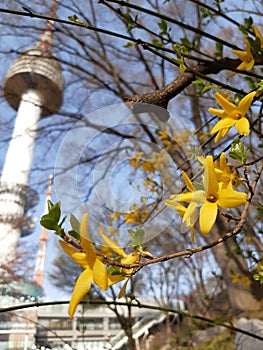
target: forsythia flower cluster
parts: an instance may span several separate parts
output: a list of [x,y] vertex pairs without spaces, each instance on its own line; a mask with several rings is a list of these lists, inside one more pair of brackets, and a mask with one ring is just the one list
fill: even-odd
[[153,152],[152,157],[149,158],[145,157],[144,153],[143,152],[139,152],[137,153],[132,157],[130,159],[129,165],[133,167],[136,171],[140,168],[142,168],[144,172],[154,173],[159,170],[160,171],[165,168],[166,164],[169,163],[170,159],[166,152],[165,153],[165,149],[164,149],[159,152]]
[[[247,193],[239,192],[232,188],[238,184],[239,184],[237,173],[230,168],[227,164],[225,154],[222,152],[219,162],[213,163],[213,156],[207,156],[204,161],[203,190],[195,189],[193,184],[185,172],[183,175],[187,191],[183,193],[171,196],[170,199],[165,201],[165,204],[178,210],[180,215],[183,217],[183,222],[187,227],[191,228],[193,240],[193,233],[194,225],[199,211],[199,219],[200,231],[204,234],[208,234],[211,230],[216,220],[218,213],[218,208],[231,208],[238,207],[246,202]],[[189,203],[187,207],[186,207],[180,203]]]
[[[103,291],[114,284],[127,279],[127,276],[132,273],[132,269],[127,270],[123,268],[119,268],[119,274],[111,274],[104,261],[105,257],[105,248],[103,253],[95,248],[89,237],[87,221],[88,216],[86,213],[82,219],[80,226],[81,250],[77,249],[65,241],[61,240],[59,242],[65,253],[69,255],[75,262],[81,266],[84,270],[78,278],[75,285],[69,305],[69,316],[72,318],[75,312],[77,306],[84,297],[89,291],[93,282]],[[101,235],[106,247],[114,252],[117,256],[119,260],[118,261],[123,264],[133,264],[139,260],[139,255],[135,252],[127,255],[121,247],[115,242],[108,238],[105,234],[101,233]]]

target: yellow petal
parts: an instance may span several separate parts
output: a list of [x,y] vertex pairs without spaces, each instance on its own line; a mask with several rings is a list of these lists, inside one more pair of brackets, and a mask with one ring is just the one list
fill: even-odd
[[123,257],[127,255],[121,247],[115,242],[105,235],[106,234],[101,233],[101,237],[102,237],[106,245],[112,249],[117,255],[122,256],[123,256]]
[[239,103],[237,108],[240,114],[243,116],[246,114],[251,105],[256,94],[256,92],[255,91],[248,94],[243,98],[242,99]]
[[118,299],[122,298],[124,295],[125,294],[127,285],[129,281],[129,279],[127,279],[123,285],[118,295]]
[[102,262],[98,259],[96,259],[93,269],[93,279],[95,284],[102,290],[107,290],[108,286],[108,276],[107,269],[103,262]]
[[251,52],[251,48],[249,40],[248,41],[247,36],[245,36],[246,51],[247,51],[248,56],[252,56]]
[[246,70],[248,71],[252,69],[255,63],[253,57],[251,57],[251,59],[247,61],[243,61],[237,68],[237,69],[242,70]]
[[196,210],[198,203],[194,202],[190,203],[183,217],[183,222],[186,222],[186,224],[188,227],[194,224],[195,223],[196,215],[197,210]]
[[220,166],[219,164],[221,170],[225,170],[227,165],[227,162],[225,152],[222,152],[220,156],[219,162]]
[[197,203],[204,203],[206,199],[206,195],[205,191],[201,190],[200,190],[193,192],[192,201],[196,202]]
[[88,225],[87,221],[88,217],[88,214],[84,214],[81,221],[80,226],[80,235],[81,245],[85,251],[87,255],[90,265],[93,265],[95,263],[96,255],[96,251],[90,239],[88,232]]
[[235,124],[235,120],[231,118],[227,118],[229,117],[222,119],[211,129],[210,134],[213,134],[221,130],[222,129],[228,129],[232,127]]
[[207,156],[206,159],[204,171],[204,185],[206,193],[206,197],[214,196],[216,199],[219,187],[218,184],[216,174],[214,167],[213,160],[213,156]]
[[[139,257],[138,257],[137,253],[132,253],[128,255],[125,258],[121,259],[121,263],[124,264],[133,264],[139,261]],[[123,268],[123,273],[127,275],[127,274],[131,274],[133,270],[133,268],[127,269]]]
[[235,126],[240,135],[242,135],[247,136],[250,132],[250,126],[249,122],[247,118],[243,117],[236,121]]
[[236,50],[232,50],[232,54],[233,53],[239,57],[241,61],[245,61],[247,58],[249,54],[247,51]]
[[255,34],[257,38],[259,38],[261,44],[261,48],[263,48],[263,37],[258,29],[256,25],[254,25],[252,26]]
[[124,264],[131,264],[136,263],[139,259],[138,255],[136,254],[138,253],[133,252],[135,253],[132,253],[128,255],[122,259],[121,258],[121,263]]
[[211,230],[216,220],[217,215],[218,211],[217,205],[218,204],[207,201],[206,201],[200,210],[200,219],[199,217],[200,231],[204,234],[208,234]]
[[125,278],[126,280],[126,277],[122,275],[109,275],[108,278],[108,285],[109,287],[124,280]]
[[221,94],[217,93],[214,94],[216,95],[214,95],[217,102],[227,113],[229,113],[234,112],[232,111],[236,109],[236,106],[223,96]]
[[78,278],[74,288],[70,302],[68,311],[70,318],[72,318],[78,305],[84,297],[89,291],[91,286],[93,276],[92,271],[89,267],[87,269],[83,271],[81,275]]
[[67,254],[77,263],[82,267],[85,268],[89,265],[86,254],[84,252],[80,252],[67,243],[65,242],[60,240],[59,243],[65,252]]
[[221,110],[213,108],[209,108],[208,111],[213,114],[221,118],[223,118],[225,115],[226,114],[224,110]]
[[177,195],[172,195],[170,200],[165,200],[165,205],[173,207],[176,209],[177,209],[178,202],[182,202],[180,201],[187,202],[191,202],[193,197],[193,192],[186,192],[188,193],[184,193]]
[[215,143],[219,142],[221,138],[222,138],[227,134],[230,129],[231,128],[226,128],[224,129],[220,129],[217,134],[215,138]]
[[201,156],[197,158],[199,162],[203,165],[205,164],[205,157],[203,156]]
[[177,203],[175,207],[179,212],[185,213],[186,209],[184,206],[179,203]]
[[246,202],[247,194],[243,192],[239,192],[231,189],[231,187],[227,188],[225,188],[218,192],[218,200],[217,202],[220,207],[225,208],[233,208],[242,205]]
[[184,179],[186,186],[188,190],[188,191],[193,192],[194,190],[194,188],[192,182],[189,178],[187,174],[183,171],[182,170],[182,175]]

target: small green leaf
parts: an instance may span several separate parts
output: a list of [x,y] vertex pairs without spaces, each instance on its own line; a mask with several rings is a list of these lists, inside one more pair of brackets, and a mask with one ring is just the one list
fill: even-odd
[[208,17],[212,17],[213,15],[211,11],[210,13],[210,11],[206,9],[201,7],[200,9],[201,15],[202,18],[204,19]]
[[139,228],[135,230],[129,229],[128,230],[129,236],[131,240],[133,245],[135,246],[139,246],[143,244],[144,242],[145,237],[145,233],[143,229]]
[[80,236],[79,232],[76,232],[75,230],[71,230],[67,233],[77,241],[80,242],[81,240],[80,241]]
[[250,15],[250,17],[244,19],[244,21],[245,25],[249,28],[252,28],[253,23],[253,19]]
[[123,275],[122,270],[122,268],[117,266],[109,266],[108,271],[109,274],[113,276],[116,275]]
[[73,22],[77,24],[83,25],[86,26],[85,23],[80,20],[76,14],[70,16],[68,16],[68,19]]
[[54,221],[58,222],[60,218],[61,214],[60,204],[58,203],[57,202],[49,212],[49,216],[53,218],[54,220]]
[[49,199],[47,202],[48,210],[48,212],[51,210],[54,205]]
[[70,223],[72,228],[75,232],[80,233],[80,223],[76,217],[72,214],[70,214]]
[[230,150],[229,155],[232,159],[237,160],[238,160],[242,163],[240,164],[245,164],[248,153],[250,152],[249,149],[245,149],[243,142],[240,140],[238,139],[234,141],[231,146],[231,152]]
[[135,16],[134,19],[132,18],[131,14],[127,13],[125,14],[123,14],[123,18],[122,18],[124,22],[127,26],[127,32],[131,32],[132,29],[136,28],[137,24],[136,23],[138,19],[138,15]]
[[152,42],[152,44],[156,46],[163,47],[164,45],[165,44],[161,41],[157,39],[153,39]]
[[158,25],[160,29],[161,30],[160,35],[163,35],[168,34],[167,29],[168,31],[167,23],[163,18],[158,24]]
[[[57,225],[58,227],[57,223],[50,219],[48,217],[47,215],[45,215],[41,218],[40,223],[43,227],[49,230],[53,230],[56,231]],[[47,217],[44,217],[46,216],[47,216]]]
[[222,43],[218,43],[217,41],[216,45],[216,49],[215,56],[219,58],[222,58],[223,56],[223,45]]
[[130,48],[135,46],[137,44],[134,42],[128,42],[122,46],[125,48]]

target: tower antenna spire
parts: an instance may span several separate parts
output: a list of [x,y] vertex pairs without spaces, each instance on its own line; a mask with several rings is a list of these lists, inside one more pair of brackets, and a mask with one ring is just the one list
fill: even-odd
[[[34,279],[33,277],[34,282],[36,282],[38,286],[43,287],[44,269],[46,254],[46,244],[48,240],[47,231],[43,226],[42,231],[39,240],[39,244],[37,253],[36,262],[34,273]],[[48,186],[46,194],[46,201],[44,213],[45,215],[48,211],[48,200],[51,200],[52,192],[52,187],[53,177],[54,176],[50,175],[48,183]]]
[[[54,25],[54,21],[52,20],[48,20],[46,24],[46,28],[45,29],[42,33],[40,37],[40,40],[38,46],[46,50],[51,50],[51,49],[53,42]],[[57,9],[58,5],[58,0],[54,0],[53,4],[51,8],[50,15],[51,18],[55,18],[56,16]]]

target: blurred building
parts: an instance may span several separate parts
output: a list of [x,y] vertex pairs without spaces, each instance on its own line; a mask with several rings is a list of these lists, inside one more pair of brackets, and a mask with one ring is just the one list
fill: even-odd
[[[69,319],[67,310],[68,304],[61,304],[59,305],[48,305],[31,308],[15,313],[11,322],[9,321],[1,322],[0,341],[0,349],[11,350],[26,350],[24,349],[53,350],[128,350],[128,345],[127,338],[114,312],[107,305],[97,305],[83,304],[78,306],[76,313],[73,319]],[[161,329],[163,333],[166,327],[167,317],[171,324],[176,324],[181,318],[175,314],[169,314],[154,310],[139,308],[133,308],[132,314],[133,334],[138,350],[153,350],[153,339],[156,332]],[[120,315],[127,317],[127,308],[124,306],[118,306]],[[184,310],[184,305],[181,301],[175,305],[177,309]],[[3,336],[9,334],[9,340],[5,341]],[[152,300],[149,304],[157,306]]]

